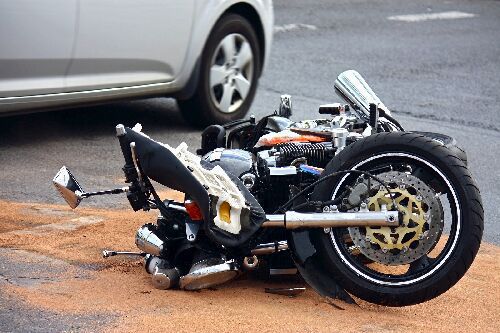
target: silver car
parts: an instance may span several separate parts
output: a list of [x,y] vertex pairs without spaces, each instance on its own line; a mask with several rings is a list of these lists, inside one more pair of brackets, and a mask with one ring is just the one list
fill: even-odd
[[0,115],[99,103],[115,100],[153,96],[175,97],[186,120],[195,125],[225,122],[240,118],[246,114],[254,97],[258,80],[269,54],[273,27],[273,13],[272,0],[33,0],[0,0]]

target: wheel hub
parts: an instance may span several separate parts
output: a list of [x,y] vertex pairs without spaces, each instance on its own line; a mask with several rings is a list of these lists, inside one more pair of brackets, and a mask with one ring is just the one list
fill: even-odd
[[237,111],[248,95],[252,85],[253,65],[254,61],[253,56],[253,52],[249,42],[243,35],[235,33],[230,34],[223,38],[217,47],[213,56],[209,75],[210,77],[209,88],[212,101],[221,112],[230,113]]
[[416,177],[402,172],[390,171],[377,176],[387,184],[394,198],[390,197],[385,187],[376,182],[370,182],[370,197],[368,201],[368,210],[380,212],[382,205],[386,205],[388,210],[393,209],[393,198],[399,212],[403,213],[402,224],[398,227],[364,227],[348,228],[351,238],[355,245],[365,256],[374,261],[388,265],[398,265],[411,263],[430,251],[440,237],[444,223],[442,206],[434,191]]

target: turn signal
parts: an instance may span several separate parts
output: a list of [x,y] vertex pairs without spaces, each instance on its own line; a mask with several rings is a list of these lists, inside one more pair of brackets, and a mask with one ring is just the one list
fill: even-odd
[[196,202],[190,200],[186,200],[184,203],[184,205],[188,214],[193,221],[198,221],[203,220],[203,216],[199,207]]
[[219,215],[221,220],[229,224],[231,223],[230,212],[231,207],[230,206],[228,202],[225,201],[220,205],[219,210]]

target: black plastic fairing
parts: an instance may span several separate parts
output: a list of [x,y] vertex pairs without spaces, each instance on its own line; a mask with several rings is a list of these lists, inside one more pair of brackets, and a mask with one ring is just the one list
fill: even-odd
[[[208,237],[218,243],[227,247],[237,247],[248,241],[260,228],[262,224],[266,219],[265,212],[257,201],[236,176],[226,171],[229,177],[236,185],[245,198],[245,202],[249,209],[243,209],[240,219],[241,231],[237,234],[233,234],[225,231],[217,227],[214,222],[215,212],[214,206],[219,198],[208,194],[205,188],[170,150],[153,140],[126,127],[127,135],[127,141],[136,143],[136,150],[141,167],[146,176],[155,181],[163,185],[178,191],[188,194],[199,206],[205,222],[205,231]],[[201,160],[200,165],[204,168],[209,170],[216,167],[208,162]]]
[[203,186],[170,150],[156,142],[136,132],[129,128],[126,128],[128,142],[136,142],[136,150],[141,167],[144,173],[151,179],[159,183],[172,189],[187,193],[199,206],[205,220],[211,219],[209,208],[210,204],[209,195]]

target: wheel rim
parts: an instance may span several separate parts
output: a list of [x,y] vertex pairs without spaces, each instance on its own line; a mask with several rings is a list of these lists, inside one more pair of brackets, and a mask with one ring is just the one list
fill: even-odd
[[[366,164],[375,160],[390,157],[408,158],[410,160],[417,161],[428,167],[437,173],[446,185],[450,192],[449,196],[450,200],[449,204],[455,207],[455,209],[451,224],[455,229],[450,233],[450,237],[441,253],[434,259],[435,261],[428,269],[413,278],[407,279],[397,279],[389,278],[385,279],[370,273],[362,268],[347,252],[345,248],[337,238],[334,231],[330,232],[330,239],[335,251],[350,270],[367,280],[380,285],[391,286],[400,286],[413,284],[429,277],[442,267],[448,260],[453,252],[457,244],[461,229],[461,213],[457,195],[448,178],[436,167],[427,161],[411,154],[401,153],[388,153],[371,157],[358,163],[352,168],[353,170],[360,169]],[[350,175],[345,175],[340,180],[332,194],[332,197],[335,197],[342,185]]]
[[234,33],[224,37],[216,48],[211,60],[209,76],[209,87],[211,99],[218,110],[224,113],[233,113],[237,111],[244,102],[249,93],[252,86],[252,79],[254,68],[254,60],[253,51],[249,42],[242,34]]

